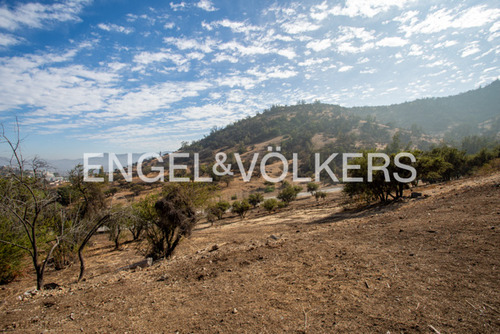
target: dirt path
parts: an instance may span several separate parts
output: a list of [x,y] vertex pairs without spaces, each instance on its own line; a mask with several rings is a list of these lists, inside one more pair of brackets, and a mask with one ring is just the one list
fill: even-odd
[[116,272],[108,267],[111,262],[116,269],[133,253],[132,247],[119,253],[104,249],[89,258],[91,278],[78,284],[70,283],[71,272],[49,275],[48,281],[59,279],[64,285],[60,290],[47,291],[21,301],[17,297],[19,292],[30,287],[25,279],[7,286],[1,291],[0,330],[24,332],[76,332],[243,333],[354,333],[500,333],[500,173],[489,177],[469,179],[421,189],[428,197],[357,212],[341,212],[335,201],[317,207],[312,200],[302,207],[268,216],[260,215],[244,220],[230,219],[215,227],[201,225],[192,238],[182,243],[173,259],[136,272]]

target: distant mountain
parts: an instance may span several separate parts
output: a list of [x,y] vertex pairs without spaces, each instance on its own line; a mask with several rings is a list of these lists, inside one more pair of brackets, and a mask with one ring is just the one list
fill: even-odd
[[496,136],[500,130],[500,81],[496,80],[487,86],[449,97],[419,99],[411,102],[387,106],[349,108],[353,112],[360,115],[370,115],[374,116],[383,123],[390,123],[399,127],[409,128],[416,125],[429,134],[444,134],[448,132],[457,132],[457,137],[475,134],[484,134],[492,136]]
[[240,120],[223,128],[215,128],[204,138],[189,145],[185,145],[181,150],[189,152],[198,152],[207,157],[214,151],[223,150],[244,152],[251,151],[253,146],[272,140],[277,144],[281,145],[284,152],[295,152],[317,150],[326,146],[338,152],[371,148],[380,148],[391,142],[393,135],[398,132],[400,144],[425,149],[447,137],[459,141],[466,136],[481,134],[500,139],[500,81],[496,80],[488,86],[453,96],[437,98],[427,98],[390,106],[358,107],[347,108],[342,106],[319,103],[307,104],[303,103],[292,106],[274,106],[260,114]]
[[[65,175],[78,164],[83,164],[83,156],[82,159],[68,159],[46,160],[46,161],[51,168],[55,171],[61,173],[59,174]],[[105,171],[108,169],[108,156],[106,153],[103,158],[92,158],[89,160],[89,164],[94,165],[102,165]],[[118,159],[124,167],[127,165],[127,154],[117,154]],[[10,165],[10,159],[4,157],[0,157],[0,166]],[[132,163],[136,163],[142,154],[143,153],[132,153]]]

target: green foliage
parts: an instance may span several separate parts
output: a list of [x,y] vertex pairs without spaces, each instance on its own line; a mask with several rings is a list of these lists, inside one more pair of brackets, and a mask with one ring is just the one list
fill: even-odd
[[448,181],[452,179],[456,179],[467,174],[467,160],[465,152],[448,146],[435,147],[431,151],[425,152],[417,152],[417,169],[419,178],[426,182]]
[[271,199],[267,199],[262,203],[262,207],[269,212],[271,212],[277,209],[278,207],[278,200],[274,198],[269,198]]
[[58,198],[57,200],[61,205],[66,206],[70,205],[72,203],[77,202],[80,198],[81,197],[80,193],[73,188],[74,187],[67,185],[69,186],[62,186],[57,189]]
[[216,203],[209,206],[207,210],[208,214],[211,215],[215,216],[218,220],[221,220],[226,212],[231,206],[230,202],[224,201],[220,201]]
[[200,200],[200,198],[193,197],[193,188],[175,184],[165,188],[162,197],[154,204],[155,214],[149,213],[149,203],[146,204],[146,217],[152,218],[146,226],[146,238],[149,246],[146,254],[154,259],[166,258],[170,257],[182,238],[189,236],[197,221],[195,210],[194,200]]
[[312,196],[315,192],[317,192],[319,188],[319,186],[318,184],[313,182],[309,182],[307,185],[307,192],[311,193]]
[[[368,153],[372,152],[363,152],[363,156],[352,161],[351,165],[360,165],[360,169],[351,169],[349,172],[349,177],[363,178],[363,182],[347,182],[344,186],[343,192],[351,197],[356,196],[362,196],[368,201],[376,199],[386,203],[390,198],[395,199],[400,198],[403,194],[403,190],[409,187],[408,183],[403,183],[396,181],[392,174],[397,173],[401,176],[399,177],[407,178],[409,172],[395,166],[394,161],[395,154],[390,155],[390,162],[387,168],[390,180],[386,181],[383,171],[377,170],[373,171],[372,182],[368,182],[367,178],[368,172]],[[410,166],[410,162],[408,158],[404,158],[399,161]],[[375,158],[374,166],[378,165],[377,161]]]
[[274,185],[269,185],[271,186],[267,186],[264,190],[265,193],[270,193],[275,191],[275,189]]
[[246,214],[250,209],[251,207],[247,199],[243,199],[242,201],[234,201],[232,204],[232,212],[236,213],[237,214],[242,218],[244,218]]
[[194,182],[183,182],[181,183],[167,183],[164,187],[162,191],[162,195],[166,195],[173,191],[181,191],[185,196],[189,198],[195,208],[203,208],[207,206],[207,204],[213,197],[215,192],[219,190],[218,186],[214,184],[210,183]]
[[237,195],[232,195],[231,198],[231,200],[237,200],[238,196],[237,198]]
[[264,200],[264,198],[263,194],[259,193],[255,193],[250,195],[249,196],[248,201],[254,208],[260,203]]
[[325,199],[327,195],[327,193],[322,191],[316,191],[314,194],[315,197],[318,202],[319,200],[320,199]]
[[296,186],[289,185],[287,187],[280,191],[276,198],[280,199],[287,207],[289,203],[296,199],[298,194],[302,191],[302,187],[296,185]]
[[[20,248],[11,244],[4,243],[0,242],[0,284],[4,284],[8,283],[18,276],[23,268],[24,251]],[[23,237],[22,231],[16,230],[15,226],[9,223],[9,221],[4,217],[0,217],[0,239],[15,244],[25,245]]]

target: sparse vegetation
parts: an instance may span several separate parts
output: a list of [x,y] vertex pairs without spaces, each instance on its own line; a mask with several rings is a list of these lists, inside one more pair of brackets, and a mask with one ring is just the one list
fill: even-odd
[[270,213],[271,212],[275,211],[278,207],[278,200],[273,198],[269,198],[271,199],[267,199],[262,203],[262,207]]
[[244,218],[247,213],[250,209],[251,207],[247,199],[243,199],[242,201],[234,201],[232,204],[232,211],[240,216],[240,218]]
[[298,186],[299,185],[291,186],[293,185],[289,185],[284,188],[284,189],[280,191],[276,198],[280,199],[287,207],[289,203],[296,199],[298,194],[302,191],[302,187]]
[[255,193],[250,195],[249,196],[248,201],[254,208],[261,203],[264,199],[264,198],[263,194],[259,193]]

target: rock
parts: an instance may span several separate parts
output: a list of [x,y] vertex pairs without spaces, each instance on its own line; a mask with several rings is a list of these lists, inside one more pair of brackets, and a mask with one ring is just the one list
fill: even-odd
[[73,311],[72,314],[71,312],[69,316],[70,320],[75,320]]
[[237,312],[239,311],[235,308],[234,307],[232,313],[235,314],[239,313]]
[[275,236],[276,235],[271,235],[270,238],[274,240],[279,240],[279,237]]
[[144,260],[134,263],[130,265],[119,268],[118,271],[135,269],[140,268],[145,268],[151,266],[153,262],[153,258],[149,257]]
[[211,252],[215,251],[219,249],[219,246],[216,244],[214,244],[209,251]]
[[422,196],[422,193],[418,192],[412,192],[411,194],[411,198],[417,198]]

